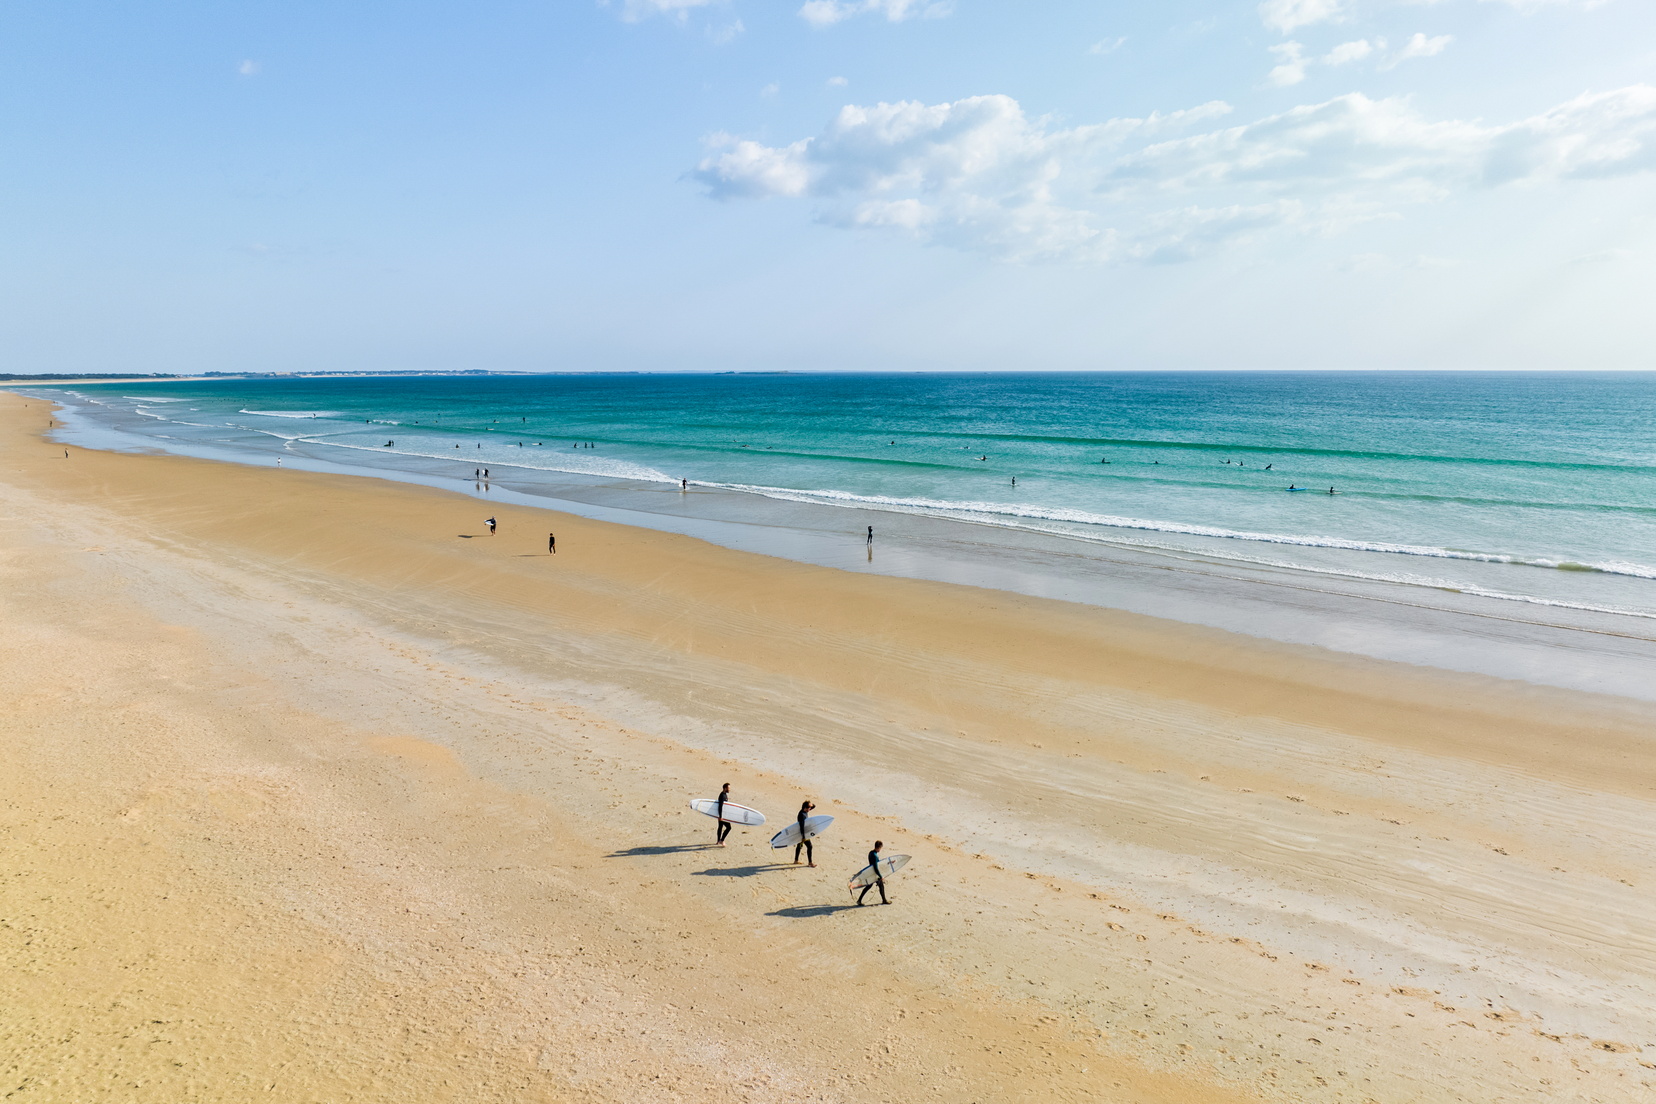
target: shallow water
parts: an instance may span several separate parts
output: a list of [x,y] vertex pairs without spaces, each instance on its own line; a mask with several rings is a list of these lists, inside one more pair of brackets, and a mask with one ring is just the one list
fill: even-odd
[[[1564,629],[1614,641],[1636,684],[1656,627],[1656,375],[1375,373],[1081,374],[1077,375],[380,377],[103,384],[34,391],[68,403],[72,424],[183,452],[372,469],[452,485],[487,467],[491,490],[625,512],[626,519],[799,559],[1048,594],[1396,658],[1629,692],[1616,672],[1555,674],[1580,664],[1534,636]],[[1477,657],[1460,656],[1422,621],[1481,619]],[[856,538],[868,524],[880,530],[877,565]],[[1536,655],[1505,655],[1515,633]]]

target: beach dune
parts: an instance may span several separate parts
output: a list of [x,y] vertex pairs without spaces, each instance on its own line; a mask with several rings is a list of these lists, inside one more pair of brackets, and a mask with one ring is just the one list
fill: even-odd
[[[831,571],[646,531],[385,481],[53,446],[44,401],[0,394],[0,1020],[0,1095],[49,1100],[1168,1102],[1638,1100],[1656,1086],[1656,710],[1647,704],[1376,661],[1000,591]],[[892,906],[856,908],[844,885],[875,838],[915,859],[891,884]],[[810,871],[764,845],[806,797],[837,819]],[[714,849],[713,822],[686,807],[723,784],[772,820]]]

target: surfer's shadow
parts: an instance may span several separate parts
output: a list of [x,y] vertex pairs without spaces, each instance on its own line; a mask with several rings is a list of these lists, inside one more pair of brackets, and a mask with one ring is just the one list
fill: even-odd
[[744,878],[756,876],[768,872],[790,868],[790,864],[773,863],[740,867],[718,868],[711,868],[704,870],[691,872],[695,876],[736,877]]
[[615,851],[605,856],[611,858],[650,856],[699,851],[714,850],[718,845],[709,843],[698,843],[678,845],[645,845]]
[[809,906],[792,906],[767,913],[766,915],[778,917],[803,919],[830,915],[841,912],[857,910],[860,906],[853,904],[822,904]]

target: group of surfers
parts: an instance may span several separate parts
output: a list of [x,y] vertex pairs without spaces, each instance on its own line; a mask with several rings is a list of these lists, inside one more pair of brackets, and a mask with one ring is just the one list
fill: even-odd
[[[860,907],[871,889],[878,889],[882,905],[890,903],[881,871],[880,864],[883,841],[876,840],[867,856],[867,862],[873,873],[873,881],[862,887],[856,903]],[[795,849],[794,864],[798,865],[802,852],[810,868],[815,867],[812,841],[808,835],[807,820],[815,806],[813,802],[806,800],[802,804],[796,816],[801,838]],[[715,802],[717,823],[716,846],[723,847],[732,827],[732,822],[723,818],[724,805],[730,800],[730,783],[724,783]]]

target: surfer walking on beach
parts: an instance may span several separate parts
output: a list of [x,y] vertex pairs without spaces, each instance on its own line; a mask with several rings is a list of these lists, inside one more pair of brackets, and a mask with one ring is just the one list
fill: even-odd
[[487,525],[490,535],[495,535],[497,526],[497,521],[495,517],[491,516],[490,518],[486,519],[485,524]]
[[556,554],[555,541],[555,533],[549,533],[549,554]]
[[857,905],[862,907],[864,898],[870,889],[878,887],[880,893],[882,905],[889,904],[885,889],[884,881],[880,871],[880,852],[883,846],[883,841],[876,840],[868,856],[868,863],[873,872],[873,880],[863,887],[857,899]]
[[809,867],[815,867],[812,842],[807,835],[807,826],[806,822],[810,812],[815,808],[815,804],[808,800],[803,802],[796,818],[801,836],[800,841],[796,846],[794,864],[799,864],[801,851],[803,850]]
[[730,785],[727,781],[722,787],[721,791],[716,800],[716,814],[718,826],[717,830],[716,845],[722,847],[726,846],[725,841],[732,828],[731,822],[723,817],[725,804],[729,797]]

